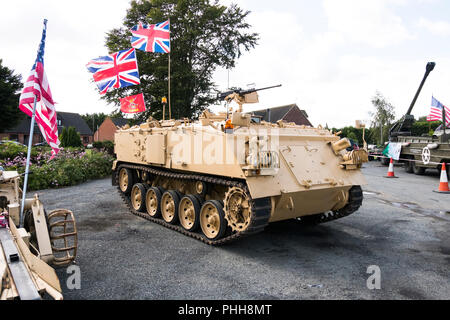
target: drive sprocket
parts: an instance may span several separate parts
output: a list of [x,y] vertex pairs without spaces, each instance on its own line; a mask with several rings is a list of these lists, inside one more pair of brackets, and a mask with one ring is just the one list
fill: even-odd
[[250,197],[244,189],[237,187],[230,187],[228,191],[226,192],[224,200],[224,204],[225,218],[233,231],[239,231],[241,232],[247,229],[250,224],[252,215],[251,201]]

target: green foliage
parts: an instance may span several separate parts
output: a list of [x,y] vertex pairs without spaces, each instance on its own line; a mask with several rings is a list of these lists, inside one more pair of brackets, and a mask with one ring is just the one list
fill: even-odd
[[82,143],[81,138],[79,134],[73,126],[66,128],[65,126],[59,138],[61,143],[62,148],[63,147],[83,147]]
[[359,144],[359,142],[358,138],[354,132],[350,132],[347,137],[348,138],[354,141],[355,143]]
[[31,165],[29,170],[33,172],[29,179],[29,186],[30,190],[39,190],[54,187],[75,185],[88,180],[104,177],[111,174],[111,170],[113,158],[103,153],[97,152],[93,152],[89,155],[86,155],[80,158],[65,158],[51,161],[41,166]]
[[[27,146],[17,144],[10,142],[6,142],[8,143],[4,143],[0,144],[0,160],[11,159],[19,155],[20,156],[26,156],[27,154]],[[31,152],[31,157],[37,157],[39,153],[46,151],[50,151],[51,149],[50,147],[46,146],[40,146],[38,147],[32,147]]]
[[26,154],[27,152],[27,147],[22,145],[15,144],[15,143],[8,142],[6,143],[2,143],[0,146],[0,159],[3,159],[12,158],[19,154]]
[[114,153],[114,142],[109,140],[104,140],[106,141],[96,141],[93,143],[93,147],[100,150],[104,150],[109,154],[113,155]]
[[372,128],[376,128],[378,129],[373,131],[374,138],[376,139],[379,145],[382,145],[384,141],[388,141],[389,131],[395,118],[394,108],[392,104],[388,102],[384,96],[379,92],[377,91],[375,95],[371,101],[375,108],[375,112],[369,112],[372,117]]
[[[170,18],[171,38],[171,96],[172,116],[176,118],[189,117],[194,117],[199,114],[201,110],[215,100],[214,87],[212,80],[213,72],[219,67],[232,68],[244,50],[248,51],[257,44],[258,34],[245,32],[251,27],[245,20],[250,11],[244,11],[233,3],[227,7],[220,4],[218,0],[133,0],[124,20],[122,28],[114,29],[107,33],[106,44],[110,52],[126,49],[130,47],[130,28],[142,21],[152,24],[162,22]],[[141,84],[115,90],[106,94],[103,98],[109,102],[118,105],[119,98],[143,92],[147,106],[153,106],[148,111],[135,115],[139,122],[152,116],[158,119],[162,119],[162,109],[161,98],[168,95],[168,54],[151,54],[137,50],[141,80]]]
[[434,121],[430,122],[426,121],[416,121],[412,126],[411,131],[413,136],[421,136],[425,134],[427,135],[431,135],[435,132],[433,131],[442,123],[439,121]]
[[87,124],[92,131],[93,133],[94,131],[94,134],[97,129],[103,122],[108,116],[107,114],[103,113],[92,113],[94,114],[90,114],[80,115]]
[[[30,169],[32,173],[29,177],[28,185],[30,190],[37,190],[57,187],[74,185],[90,179],[95,179],[107,176],[111,174],[112,163],[114,158],[106,153],[91,150],[87,153],[80,149],[74,149],[70,148],[61,150],[53,160],[49,160],[51,152],[48,148],[43,149],[33,148]],[[25,172],[26,155],[23,154],[22,149],[17,154],[13,154],[8,158],[0,158],[0,166],[2,166],[7,170],[16,170],[20,173]],[[14,151],[10,149],[8,154]]]
[[[363,129],[358,129],[352,126],[347,126],[349,127],[339,128],[341,129],[334,128],[330,129],[334,132],[341,132],[340,137],[343,138],[348,138],[354,140],[358,145],[362,147],[363,145]],[[371,128],[366,128],[365,131],[365,135],[364,137],[367,144],[376,144],[375,142],[374,135]]]
[[[340,137],[343,138],[348,138],[353,140],[358,144],[362,146],[363,142],[362,136],[363,134],[363,129],[357,129],[354,127],[350,126],[342,128],[338,129],[336,128],[332,128],[333,133],[334,132],[341,132]],[[368,134],[369,130],[366,129],[365,134],[365,139],[367,143],[371,143],[368,139]]]
[[18,107],[19,96],[19,92],[23,86],[21,82],[21,75],[14,75],[14,71],[6,67],[2,66],[2,59],[0,59],[0,104],[1,108],[0,127],[0,133],[7,129],[13,128],[18,122],[26,116]]

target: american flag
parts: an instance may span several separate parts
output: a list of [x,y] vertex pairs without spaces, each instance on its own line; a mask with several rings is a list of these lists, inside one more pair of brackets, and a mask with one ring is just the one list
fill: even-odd
[[445,108],[446,127],[450,124],[450,108],[447,107],[443,105],[443,104],[433,97],[432,96],[432,100],[430,113],[427,117],[427,121],[442,121],[443,108],[444,110]]
[[47,20],[44,20],[44,27],[41,41],[38,52],[37,58],[32,68],[30,76],[27,79],[19,99],[19,107],[23,112],[32,117],[33,113],[34,100],[36,96],[35,120],[37,123],[43,136],[48,144],[52,149],[52,154],[51,159],[59,152],[60,148],[59,149],[60,142],[58,138],[57,117],[53,99],[44,69],[44,53],[46,33],[46,26]]
[[97,58],[92,60],[86,65],[89,71],[93,73],[93,77],[100,91],[100,94],[104,94],[109,91],[119,88],[140,84],[140,80],[138,71],[138,67],[135,50],[136,49],[131,49],[123,50],[109,55]]
[[133,47],[143,51],[149,52],[168,53],[170,52],[170,24],[168,19],[167,21],[160,23],[148,25],[141,22],[130,30],[132,34],[131,43]]

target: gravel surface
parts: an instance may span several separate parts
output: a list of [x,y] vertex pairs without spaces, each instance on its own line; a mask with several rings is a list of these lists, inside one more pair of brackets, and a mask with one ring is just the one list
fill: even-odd
[[[399,179],[386,179],[387,167],[382,167],[379,162],[370,162],[362,169],[369,183],[363,187],[365,199],[359,211],[349,217],[314,227],[304,227],[292,220],[270,224],[264,232],[223,247],[212,247],[168,229],[137,217],[128,212],[110,179],[92,181],[73,187],[38,192],[47,210],[65,208],[72,210],[76,216],[79,233],[79,247],[77,263],[81,271],[81,290],[69,290],[66,285],[67,274],[65,268],[57,269],[65,299],[450,299],[450,212],[450,195],[433,193],[439,184],[439,175],[435,171],[423,176],[405,173],[401,167],[395,167],[395,172]],[[366,283],[368,277],[367,268],[372,265],[379,266],[381,273],[381,290],[368,290]]]

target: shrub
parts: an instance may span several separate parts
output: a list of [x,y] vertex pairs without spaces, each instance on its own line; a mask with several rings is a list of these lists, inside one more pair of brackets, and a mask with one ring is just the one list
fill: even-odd
[[426,122],[428,121],[416,121],[412,126],[411,131],[413,136],[421,136],[425,134],[433,135],[432,134],[437,127],[442,123],[438,121]]
[[97,141],[93,143],[93,147],[99,150],[103,150],[107,152],[108,154],[113,155],[114,153],[114,142],[109,140],[104,140],[106,141]]
[[[87,153],[80,149],[68,148],[61,150],[53,160],[49,161],[51,154],[48,150],[40,151],[36,150],[36,155],[31,157],[30,170],[32,173],[29,178],[29,190],[35,190],[75,185],[90,179],[94,179],[104,177],[111,174],[111,169],[114,158],[106,153],[94,151]],[[26,154],[19,153],[12,157],[4,159],[0,159],[0,166],[3,166],[5,170],[16,170],[20,173],[25,172]]]
[[81,138],[79,134],[73,126],[66,128],[65,126],[59,138],[61,143],[62,148],[63,147],[82,147],[82,143]]

